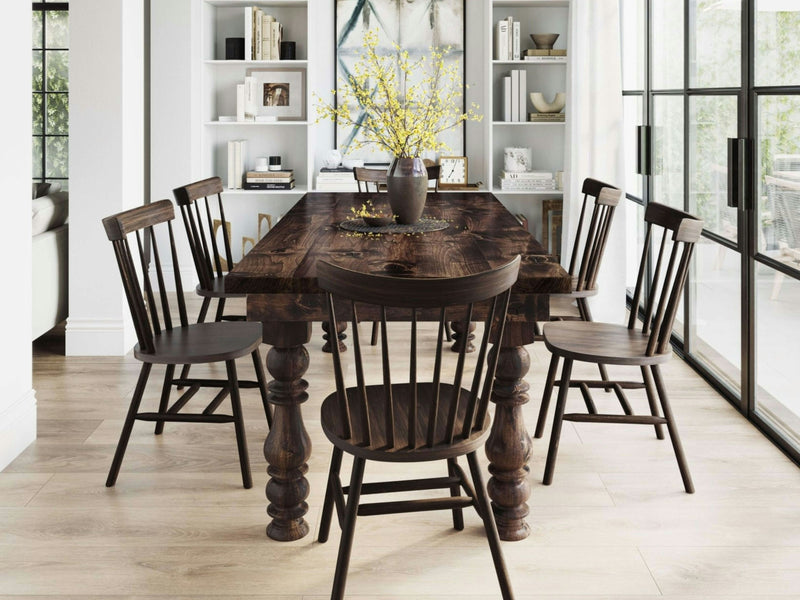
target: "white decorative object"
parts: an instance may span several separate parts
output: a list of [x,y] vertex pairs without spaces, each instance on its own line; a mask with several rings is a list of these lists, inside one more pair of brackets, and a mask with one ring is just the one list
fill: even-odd
[[342,162],[342,155],[340,151],[336,149],[332,149],[327,152],[323,162],[325,167],[332,169],[339,167]]
[[263,172],[269,170],[268,160],[267,157],[257,157],[255,164],[255,171]]
[[508,172],[523,172],[531,170],[532,160],[532,152],[531,148],[515,147],[508,147],[504,149],[504,170]]
[[543,94],[539,92],[531,92],[530,95],[531,102],[536,110],[541,113],[558,113],[565,107],[566,101],[566,94],[562,92],[556,93],[552,102],[547,102],[544,98]]

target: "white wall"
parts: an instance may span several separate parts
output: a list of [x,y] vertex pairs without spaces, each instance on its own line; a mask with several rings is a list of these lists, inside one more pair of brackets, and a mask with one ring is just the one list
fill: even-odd
[[70,5],[70,273],[69,284],[70,311],[66,332],[66,351],[68,355],[121,355],[131,348],[135,340],[111,244],[106,238],[101,222],[104,217],[142,204],[144,196],[143,0],[71,0]]
[[0,54],[3,58],[3,108],[4,118],[0,158],[6,201],[3,208],[3,217],[6,224],[0,237],[0,255],[4,256],[5,298],[3,302],[4,316],[0,342],[0,469],[5,468],[36,436],[36,399],[32,388],[31,335],[31,215],[30,211],[32,138],[31,115],[31,5],[27,2],[6,2],[3,6],[3,17],[0,21]]

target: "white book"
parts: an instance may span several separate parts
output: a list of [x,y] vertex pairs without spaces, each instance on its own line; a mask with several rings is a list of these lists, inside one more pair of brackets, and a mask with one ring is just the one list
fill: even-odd
[[245,121],[255,121],[255,118],[257,110],[257,103],[256,99],[258,86],[254,77],[245,77],[245,105],[244,109]]
[[519,78],[520,70],[515,69],[511,71],[511,121],[516,122],[520,121],[519,99],[520,91],[519,93],[520,76]]
[[271,15],[265,14],[262,17],[262,60],[271,60],[271,21],[275,19]]
[[511,79],[510,75],[503,77],[503,121],[511,121]]
[[525,121],[527,114],[526,110],[528,97],[527,88],[527,71],[524,69],[519,69],[519,96],[518,100],[519,104],[519,121]]
[[262,34],[262,22],[263,12],[258,8],[254,8],[254,30],[255,52],[254,60],[262,60],[263,55]]
[[236,142],[232,140],[227,143],[228,158],[227,159],[227,187],[230,189],[234,189],[236,180],[235,173],[235,148]]
[[234,189],[241,189],[242,185],[242,176],[241,178],[242,170],[242,141],[237,139],[234,143],[234,181],[231,187]]
[[282,26],[276,21],[271,21],[271,41],[270,49],[271,60],[278,60],[280,57],[280,44],[282,36]]
[[526,61],[533,62],[563,63],[567,62],[567,56],[526,56],[522,58]]
[[241,84],[237,84],[236,89],[236,122],[245,122],[245,113],[246,95],[245,84],[243,83]]
[[508,59],[508,39],[509,35],[508,24],[507,20],[500,20],[497,24],[497,29],[495,39],[495,54],[496,60],[504,61]]
[[503,178],[514,179],[542,179],[546,180],[553,179],[553,172],[538,171],[512,172],[502,171],[501,173]]
[[244,23],[245,55],[245,60],[253,60],[253,48],[254,44],[253,35],[253,16],[255,7],[245,7],[244,12]]
[[508,24],[508,39],[507,60],[513,60],[514,57],[513,52],[513,48],[514,44],[513,41],[513,37],[514,21],[512,16],[507,16],[506,20]]
[[521,54],[521,29],[519,20],[518,21],[513,22],[513,39],[512,48],[513,46],[512,60],[520,60]]

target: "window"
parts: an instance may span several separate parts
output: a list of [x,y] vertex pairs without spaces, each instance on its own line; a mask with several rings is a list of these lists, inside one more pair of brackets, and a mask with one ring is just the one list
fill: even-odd
[[69,63],[68,2],[33,2],[32,45],[33,52],[32,93],[33,143],[32,172],[33,181],[47,181],[60,182],[63,190],[68,188],[68,154],[69,106],[68,85]]

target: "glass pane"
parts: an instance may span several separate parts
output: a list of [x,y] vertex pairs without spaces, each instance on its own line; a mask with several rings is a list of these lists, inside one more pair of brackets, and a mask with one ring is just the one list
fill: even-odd
[[684,21],[683,2],[675,0],[653,0],[651,20],[652,24],[652,78],[654,89],[682,89],[684,84],[683,70],[684,54]]
[[32,90],[42,90],[43,86],[43,77],[42,73],[43,65],[43,51],[33,51],[32,70]]
[[48,11],[46,15],[46,44],[47,48],[52,48],[65,49],[69,47],[69,34],[68,11]]
[[733,241],[737,241],[737,210],[727,206],[727,138],[737,137],[737,106],[738,100],[736,96],[691,96],[689,100],[690,135],[689,146],[690,168],[689,187],[689,211],[703,219],[705,228]]
[[42,153],[43,149],[41,137],[33,137],[32,158],[32,177],[35,179],[43,179],[42,166]]
[[797,392],[797,341],[800,337],[800,312],[796,309],[800,302],[800,282],[762,265],[757,265],[756,287],[756,413],[769,421],[788,438],[793,439],[796,447],[800,425],[800,396]]
[[69,119],[68,112],[68,94],[57,94],[47,94],[47,134],[68,134]]
[[33,134],[43,134],[43,117],[42,110],[43,94],[39,93],[34,93],[32,96],[32,106],[33,128]]
[[764,86],[777,85],[800,85],[800,35],[800,3],[795,0],[756,0],[756,34],[755,73],[756,85]]
[[642,195],[643,177],[636,172],[637,166],[637,129],[643,122],[643,96],[624,96],[623,100],[625,171],[625,191],[641,199]]
[[47,91],[68,91],[68,78],[69,74],[68,61],[68,51],[46,51],[46,75]]
[[32,49],[38,49],[42,48],[42,13],[38,11],[32,13]]
[[46,178],[57,177],[64,178],[68,176],[68,137],[46,137]]
[[692,354],[703,361],[707,368],[715,372],[735,389],[740,389],[741,349],[741,261],[738,253],[702,237],[695,247],[693,274],[690,280],[692,305]]
[[645,0],[621,0],[620,4],[621,22],[622,78],[623,90],[644,90],[644,84],[645,12]]
[[717,0],[690,0],[689,6],[690,30],[690,59],[689,70],[691,87],[738,87],[741,82],[741,2],[721,2]]
[[653,146],[653,200],[682,210],[684,206],[684,135],[683,96],[655,96],[653,102],[654,109]]
[[760,96],[758,104],[759,136],[757,149],[758,155],[760,193],[758,206],[759,216],[759,251],[800,270],[800,96]]

